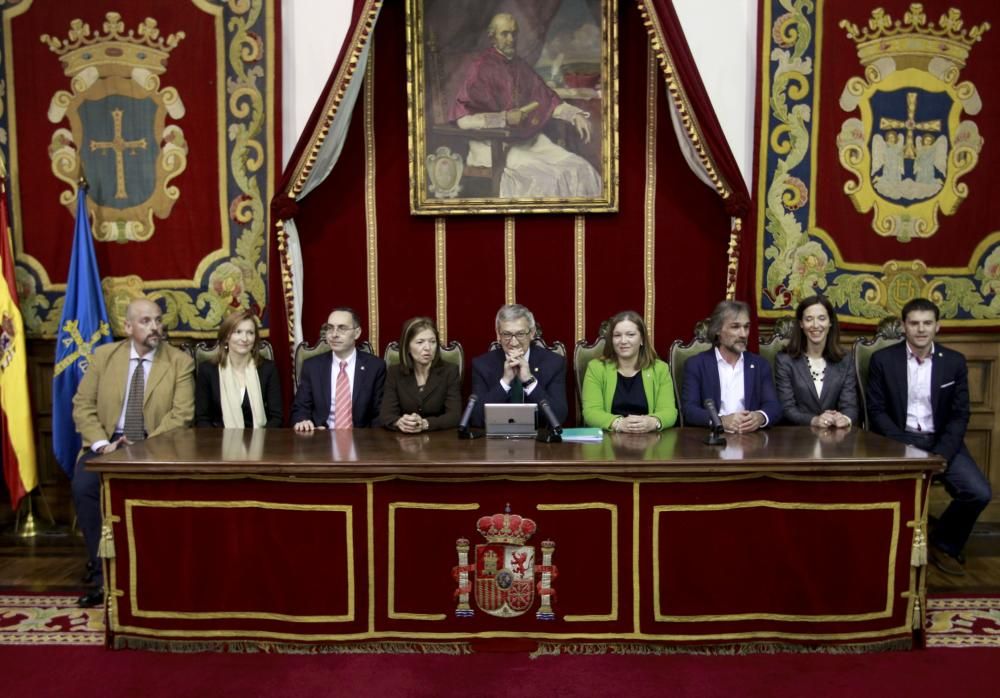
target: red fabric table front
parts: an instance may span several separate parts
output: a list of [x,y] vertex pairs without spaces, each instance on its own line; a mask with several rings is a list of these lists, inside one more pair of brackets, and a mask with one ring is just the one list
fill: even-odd
[[640,439],[609,435],[599,444],[546,444],[529,441],[457,441],[452,433],[403,437],[375,430],[356,431],[349,446],[326,431],[306,437],[287,430],[194,430],[173,432],[92,462],[102,473],[108,584],[110,645],[177,648],[304,645],[307,649],[342,648],[346,645],[471,647],[471,643],[531,640],[576,650],[588,645],[909,646],[923,614],[927,482],[941,460],[865,432],[851,431],[837,442],[806,428],[781,428],[731,439],[726,449],[702,445],[703,431],[684,429]]

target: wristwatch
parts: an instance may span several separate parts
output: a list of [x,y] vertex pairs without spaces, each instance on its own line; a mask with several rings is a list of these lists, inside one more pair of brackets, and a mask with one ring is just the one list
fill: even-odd
[[522,382],[522,388],[526,388],[534,384],[537,380],[534,376],[531,376],[530,378]]

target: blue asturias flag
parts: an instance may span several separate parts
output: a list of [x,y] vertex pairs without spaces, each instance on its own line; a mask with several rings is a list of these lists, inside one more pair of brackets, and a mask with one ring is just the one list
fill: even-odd
[[72,416],[72,401],[89,361],[89,357],[98,345],[111,341],[111,332],[96,261],[91,229],[86,204],[86,189],[82,184],[78,190],[78,201],[71,261],[67,281],[67,288],[57,336],[52,397],[52,429],[54,453],[62,468],[71,478],[81,443]]

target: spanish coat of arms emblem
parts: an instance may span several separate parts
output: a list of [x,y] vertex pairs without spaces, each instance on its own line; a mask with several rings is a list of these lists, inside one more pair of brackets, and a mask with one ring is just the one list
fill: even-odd
[[538,528],[533,520],[511,513],[508,504],[505,513],[481,517],[476,526],[488,543],[475,545],[475,560],[469,563],[470,542],[463,537],[455,541],[459,564],[453,570],[453,575],[458,583],[456,617],[470,617],[475,614],[468,601],[471,592],[479,609],[493,616],[504,618],[520,616],[534,606],[536,591],[541,600],[535,616],[541,620],[553,620],[555,616],[552,610],[553,582],[558,572],[552,564],[555,543],[547,539],[541,543],[541,561],[536,560],[536,548],[526,543]]

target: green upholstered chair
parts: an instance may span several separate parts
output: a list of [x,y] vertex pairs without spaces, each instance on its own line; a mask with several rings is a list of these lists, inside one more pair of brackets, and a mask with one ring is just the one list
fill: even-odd
[[394,340],[387,344],[383,355],[383,359],[388,367],[398,364],[400,361],[399,346],[399,342]]
[[603,331],[598,338],[592,342],[581,340],[576,343],[574,354],[574,370],[576,385],[578,416],[578,423],[582,424],[582,385],[589,361],[602,356],[606,340]]
[[[464,375],[464,350],[462,346],[459,342],[453,340],[446,345],[440,346],[440,355],[443,362],[453,364],[457,366],[460,378]],[[397,364],[400,362],[399,346],[399,341],[392,341],[386,347],[383,357],[388,367]]]
[[[193,345],[193,358],[195,359],[196,369],[203,363],[214,359],[217,353],[218,345],[217,341],[202,341]],[[274,360],[273,349],[268,340],[261,340],[260,345],[260,352],[262,357],[272,361]]]
[[877,351],[902,341],[903,337],[903,326],[899,317],[891,317],[881,321],[872,339],[859,338],[854,342],[853,353],[859,395],[861,403],[861,414],[864,429],[869,429],[870,421],[868,415],[867,390],[869,367],[872,355]]
[[[330,352],[331,348],[325,340],[321,339],[314,345],[310,345],[305,341],[300,342],[296,347],[294,353],[294,381],[296,386],[298,386],[303,363],[308,359]],[[356,347],[359,351],[363,351],[370,354],[374,354],[371,344],[367,340],[362,342],[358,342]]]
[[582,425],[582,385],[588,365],[591,360],[602,356],[611,319],[609,318],[601,323],[598,330],[597,337],[594,341],[589,343],[585,340],[580,340],[576,343],[574,351],[574,370],[576,389],[578,413],[578,423]]
[[678,426],[684,425],[681,397],[684,369],[687,360],[703,352],[713,348],[713,344],[707,336],[708,319],[696,323],[693,340],[686,344],[678,339],[673,342],[670,348],[669,361],[675,396],[678,408]]
[[791,334],[796,329],[795,316],[786,316],[778,319],[775,324],[771,336],[766,340],[759,341],[759,353],[770,365],[772,376],[775,376],[775,364],[777,354],[785,348],[790,340]]

